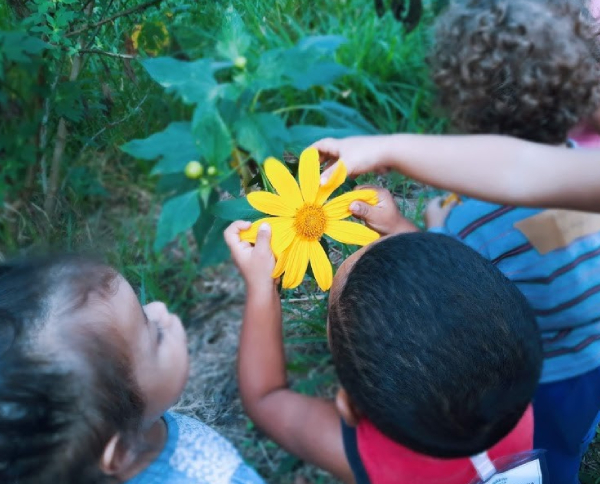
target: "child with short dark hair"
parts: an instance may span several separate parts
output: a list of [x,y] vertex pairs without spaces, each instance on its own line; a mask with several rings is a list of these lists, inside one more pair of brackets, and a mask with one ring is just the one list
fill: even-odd
[[348,483],[398,484],[427,483],[466,484],[485,473],[484,466],[494,459],[532,450],[533,426],[530,402],[538,383],[542,354],[534,318],[521,293],[487,261],[471,249],[447,237],[434,234],[409,233],[383,238],[353,254],[341,265],[335,276],[329,300],[328,336],[336,372],[342,385],[334,401],[302,395],[288,388],[282,337],[281,303],[276,282],[270,277],[276,262],[270,246],[270,227],[261,225],[254,247],[239,238],[250,222],[234,222],[224,234],[234,260],[247,284],[247,297],[239,351],[238,370],[241,399],[250,418],[274,440],[291,453],[326,470]]
[[259,484],[263,482],[242,460],[231,444],[217,433],[197,420],[166,411],[179,399],[188,377],[188,357],[185,332],[179,318],[169,312],[163,303],[153,302],[142,307],[132,288],[117,271],[93,260],[74,256],[59,256],[0,264],[0,481],[4,484],[98,484],[111,483],[146,484]]

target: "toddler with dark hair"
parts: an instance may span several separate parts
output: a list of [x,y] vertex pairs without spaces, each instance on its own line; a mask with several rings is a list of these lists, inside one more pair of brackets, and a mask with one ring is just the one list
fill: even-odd
[[485,478],[493,460],[533,449],[533,421],[530,403],[540,375],[542,352],[534,317],[523,296],[493,265],[466,246],[442,235],[411,233],[383,238],[351,255],[336,272],[329,300],[328,332],[333,361],[341,386],[334,401],[303,395],[288,388],[282,337],[281,305],[276,282],[270,277],[276,261],[270,247],[270,228],[266,224],[260,228],[255,246],[241,240],[239,232],[250,227],[248,222],[234,222],[224,234],[235,261],[247,284],[247,296],[238,360],[239,385],[243,404],[251,419],[274,440],[291,453],[326,470],[348,483],[397,484],[467,484],[478,477]]
[[108,483],[149,484],[259,484],[263,482],[242,460],[231,444],[217,433],[197,420],[166,411],[179,399],[188,377],[188,356],[185,331],[178,317],[170,313],[163,303],[153,302],[142,307],[132,288],[122,276],[110,267],[85,258],[69,256],[0,264],[0,482],[7,484],[100,484]]

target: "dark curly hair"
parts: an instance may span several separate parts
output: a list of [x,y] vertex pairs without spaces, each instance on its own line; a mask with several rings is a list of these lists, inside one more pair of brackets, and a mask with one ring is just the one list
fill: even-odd
[[568,131],[581,120],[591,115],[600,105],[600,62],[598,58],[598,29],[579,1],[564,0],[467,0],[453,2],[438,19],[435,30],[435,44],[429,60],[442,105],[457,130],[466,133],[502,134],[549,144],[560,144],[566,141]]

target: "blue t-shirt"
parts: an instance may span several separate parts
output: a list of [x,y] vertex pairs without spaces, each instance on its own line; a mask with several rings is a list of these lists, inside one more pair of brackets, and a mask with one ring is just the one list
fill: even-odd
[[142,472],[124,484],[264,484],[264,482],[253,469],[245,464],[237,451],[230,442],[210,427],[195,419],[174,413],[168,413],[163,416],[166,423],[168,435],[166,445],[155,461]]
[[542,336],[545,357],[541,381],[545,383],[574,377],[600,367],[600,232],[588,233],[545,253],[541,253],[527,236],[514,225],[539,214],[544,210],[498,205],[463,197],[463,201],[450,212],[443,228],[435,228],[430,231],[447,234],[463,242],[494,263],[524,294],[535,313]]

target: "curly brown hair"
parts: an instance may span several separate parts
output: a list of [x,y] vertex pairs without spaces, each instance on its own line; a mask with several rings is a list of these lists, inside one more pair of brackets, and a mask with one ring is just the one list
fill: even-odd
[[430,59],[434,80],[439,90],[440,102],[449,115],[455,128],[466,133],[480,133],[509,135],[533,141],[554,144],[565,143],[570,128],[593,113],[600,105],[600,63],[597,57],[598,28],[590,17],[583,14],[581,6],[570,0],[463,0],[452,4],[439,18],[435,30],[435,43]]

